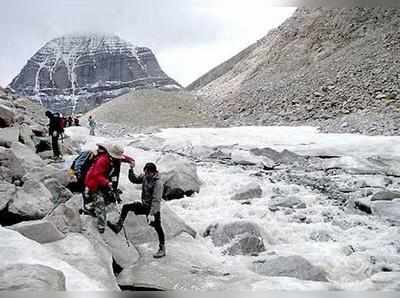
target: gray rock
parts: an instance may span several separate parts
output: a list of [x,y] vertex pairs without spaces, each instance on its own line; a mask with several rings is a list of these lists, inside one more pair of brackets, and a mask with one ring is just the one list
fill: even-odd
[[[120,234],[116,234],[107,227],[104,234],[99,234],[97,228],[97,221],[95,218],[88,216],[83,216],[82,221],[83,235],[92,243],[99,244],[105,247],[111,254],[116,263],[122,268],[127,268],[136,264],[139,260],[140,256],[134,245],[130,242],[125,239],[125,236],[123,230]],[[128,226],[126,224],[125,226],[127,233],[129,230]]]
[[[155,241],[158,239],[154,229],[147,224],[145,216],[137,216],[131,213],[130,212],[125,222],[125,225],[129,240],[130,240],[135,244],[140,244]],[[185,223],[182,219],[178,216],[166,205],[162,203],[161,209],[162,219],[162,223],[165,234],[167,239],[171,239],[181,234],[187,234],[194,238],[196,237],[196,231]]]
[[247,185],[246,185],[239,189],[236,193],[231,199],[234,200],[245,200],[249,199],[258,198],[262,197],[262,190],[260,186],[256,183],[251,183]]
[[268,205],[271,208],[277,208],[281,207],[288,208],[302,209],[306,208],[306,204],[299,198],[295,196],[292,196],[286,197],[279,196],[272,199],[271,200]]
[[91,243],[86,237],[80,234],[73,233],[68,235],[64,239],[51,243],[45,245],[45,247],[51,250],[56,257],[64,261],[85,274],[93,280],[103,285],[109,291],[120,291],[113,272],[113,264],[112,254],[108,251],[106,247],[96,242]]
[[395,199],[400,199],[400,192],[394,191],[390,191],[386,190],[388,191],[382,191],[377,193],[372,196],[371,201],[391,201]]
[[0,176],[2,180],[9,182],[13,182],[13,178],[22,178],[26,173],[25,168],[24,170],[21,166],[20,161],[15,154],[16,153],[12,150],[7,148],[1,147],[0,148]]
[[12,125],[14,122],[15,118],[15,114],[13,110],[9,107],[6,106],[2,104],[0,104],[0,128],[8,127]]
[[[64,36],[50,41],[33,56],[10,85],[18,94],[30,97],[34,100],[38,97],[47,108],[67,114],[74,112],[81,112],[94,107],[110,99],[129,92],[133,88],[150,88],[174,85],[180,90],[179,84],[167,76],[161,69],[154,55],[150,49],[142,47],[136,47],[116,36],[105,36],[104,35],[90,35]],[[61,58],[56,55],[61,51],[65,54]]]
[[16,197],[13,201],[9,203],[8,212],[15,215],[27,220],[31,220],[40,219],[47,215],[53,206],[52,200],[53,200],[51,193],[47,189],[43,184],[34,180],[26,180],[22,188],[18,188],[16,193]]
[[371,204],[372,213],[373,215],[377,215],[387,219],[397,224],[400,224],[400,199],[395,199],[392,201],[376,201],[372,203]]
[[[200,191],[200,187],[202,183],[197,173],[197,169],[195,164],[181,158],[178,158],[172,155],[168,155],[161,157],[156,163],[161,174],[161,178],[164,184],[164,198],[168,200],[169,199],[174,199],[182,197],[185,195],[189,196],[195,193]],[[173,195],[177,193],[181,194],[177,196]]]
[[7,208],[9,202],[15,198],[16,193],[16,189],[15,185],[8,183],[4,181],[1,181],[0,184],[0,212]]
[[45,165],[44,161],[29,147],[19,142],[13,142],[11,146],[11,148],[17,157],[20,162],[20,167],[24,168],[26,171],[30,171],[32,168],[39,167],[44,167]]
[[29,178],[35,180],[43,182],[48,179],[55,178],[62,186],[66,186],[70,183],[71,179],[69,175],[67,170],[63,168],[58,168],[52,165],[44,165],[46,166],[30,168],[29,173]]
[[72,233],[82,233],[82,225],[81,218],[79,214],[79,205],[73,208],[69,207],[64,204],[60,204],[53,212],[51,212],[47,218],[46,217],[47,221],[52,222],[56,226],[58,230],[65,234]]
[[310,238],[312,240],[320,242],[327,242],[333,240],[333,239],[329,233],[326,231],[323,230],[319,231],[313,231],[315,232],[311,233]]
[[36,150],[35,144],[33,140],[34,135],[35,136],[32,130],[28,125],[24,124],[23,124],[19,126],[19,141],[31,148],[32,150]]
[[48,178],[43,181],[43,183],[50,192],[52,195],[53,201],[55,204],[67,202],[73,195],[72,192],[62,185],[61,184],[57,179],[53,178]]
[[327,282],[327,274],[322,268],[315,266],[308,261],[304,258],[300,256],[288,256],[286,257],[280,256],[274,258],[253,262],[253,268],[254,272],[262,275],[271,276],[283,276],[296,278],[302,280],[320,281]]
[[152,256],[157,248],[157,244],[140,246],[141,256],[141,261],[135,266],[130,267],[122,271],[118,276],[118,282],[122,289],[126,288],[139,287],[149,289],[178,290],[223,290],[229,288],[229,284],[242,279],[241,272],[227,272],[223,270],[221,265],[202,243],[186,235],[182,235],[167,242],[167,257],[155,262]]
[[210,236],[215,246],[223,246],[228,245],[226,248],[226,252],[230,255],[236,255],[240,254],[245,255],[250,255],[259,253],[265,251],[265,248],[261,230],[259,226],[253,223],[245,221],[240,221],[227,224],[219,224],[211,225],[205,230],[204,236]]
[[19,128],[17,127],[7,127],[5,128],[0,128],[0,138],[1,142],[5,143],[10,144],[14,142],[18,142],[19,134]]
[[0,268],[0,291],[15,291],[19,290],[28,291],[66,291],[66,284],[65,277],[63,273],[50,267],[37,264],[13,264],[8,266]]
[[280,157],[280,153],[277,151],[273,149],[266,147],[264,148],[255,148],[250,150],[251,153],[257,156],[264,156],[276,162],[279,161]]
[[42,244],[57,241],[62,239],[65,237],[64,234],[59,231],[54,224],[48,221],[43,220],[34,221],[22,222],[12,226],[7,227],[18,232],[27,238],[35,241]]

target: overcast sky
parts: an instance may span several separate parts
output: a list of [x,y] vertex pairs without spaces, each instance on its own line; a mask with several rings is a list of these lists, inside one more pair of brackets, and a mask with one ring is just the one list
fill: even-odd
[[63,34],[89,32],[116,34],[134,44],[149,47],[154,51],[164,71],[183,85],[187,85],[200,76],[265,35],[271,29],[277,26],[294,12],[294,8],[286,7],[274,7],[263,0],[104,0],[2,0],[0,24],[0,85],[7,86],[34,53],[48,41]]

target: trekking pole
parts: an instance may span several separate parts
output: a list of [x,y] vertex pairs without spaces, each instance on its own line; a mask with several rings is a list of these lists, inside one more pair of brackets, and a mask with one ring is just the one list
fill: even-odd
[[130,247],[130,245],[127,235],[126,230],[124,225],[123,223],[122,227],[125,239],[126,239],[127,246]]
[[[116,201],[117,209],[119,213],[120,219],[121,217],[122,211],[120,210],[119,205],[121,200],[120,200],[118,191],[119,190],[115,191],[115,195],[117,199]],[[126,231],[125,226],[126,225],[122,224],[122,228],[124,235],[124,236],[126,240],[127,246],[130,247],[130,245],[127,235]]]

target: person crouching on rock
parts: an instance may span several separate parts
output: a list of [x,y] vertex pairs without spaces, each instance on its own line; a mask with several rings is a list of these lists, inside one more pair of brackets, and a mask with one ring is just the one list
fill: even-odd
[[106,220],[106,201],[109,201],[109,197],[113,194],[112,188],[113,184],[109,177],[111,172],[113,171],[113,164],[118,162],[123,156],[123,148],[117,145],[101,144],[96,144],[99,148],[98,153],[88,171],[85,178],[85,186],[88,191],[89,200],[92,201],[94,206],[91,211],[93,210],[97,218],[97,228],[100,233],[104,233]]
[[161,258],[166,255],[165,242],[165,237],[163,229],[161,225],[161,219],[160,208],[163,191],[163,184],[160,179],[155,163],[147,163],[143,169],[144,174],[136,176],[133,170],[136,162],[132,161],[130,165],[129,175],[128,177],[131,182],[135,184],[142,184],[141,202],[135,202],[131,204],[125,204],[122,209],[120,218],[116,224],[108,223],[109,227],[116,233],[119,233],[123,226],[125,219],[130,211],[132,211],[137,215],[146,215],[148,224],[152,226],[157,233],[159,242],[159,249],[153,257],[156,258]]

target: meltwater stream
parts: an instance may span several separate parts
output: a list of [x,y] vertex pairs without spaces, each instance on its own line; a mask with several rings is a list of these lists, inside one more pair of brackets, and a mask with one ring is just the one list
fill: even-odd
[[[375,289],[377,283],[382,285],[379,289],[398,289],[398,282],[393,281],[394,272],[400,272],[400,226],[391,223],[382,218],[356,211],[352,206],[344,206],[309,188],[281,181],[273,182],[254,168],[235,165],[227,165],[207,160],[202,161],[198,159],[197,166],[198,174],[203,182],[200,193],[190,197],[165,203],[198,232],[197,245],[212,255],[213,263],[218,262],[221,272],[227,272],[235,276],[235,286],[242,283],[244,289],[285,289],[289,290],[334,289],[364,290]],[[147,161],[156,161],[165,151],[189,155],[196,153],[211,147],[224,146],[244,151],[254,148],[270,147],[279,151],[288,149],[299,154],[316,155],[334,154],[357,159],[363,157],[376,156],[400,158],[400,137],[371,137],[356,135],[332,135],[320,134],[313,128],[243,127],[241,128],[215,129],[211,128],[197,129],[166,129],[154,134],[139,134],[120,139],[107,140],[102,137],[87,137],[84,129],[76,129],[69,131],[73,138],[85,141],[85,148],[93,148],[97,142],[109,141],[119,143],[125,147],[127,153],[136,159],[137,169],[141,169]],[[201,236],[210,224],[220,224],[233,222],[242,220],[249,221],[262,226],[262,236],[266,251],[254,256],[230,256],[224,253],[224,247],[216,247],[210,239]],[[302,256],[312,264],[321,268],[327,273],[328,282],[311,281],[282,276],[266,276],[253,272],[254,263],[273,256]],[[275,194],[300,197],[307,207],[299,209],[283,208],[279,210],[269,210],[268,203]],[[263,191],[262,197],[253,199],[248,204],[230,199],[237,190],[252,182],[258,183]],[[123,174],[121,180],[122,187],[129,190],[130,184]],[[138,140],[149,145],[151,150],[138,149]],[[213,289],[213,284],[196,285],[196,289]],[[386,271],[392,271],[390,275],[378,275]],[[188,251],[195,259],[196,251]],[[225,288],[229,289],[231,281],[227,281]],[[207,254],[199,253],[199,258],[204,258]]]

